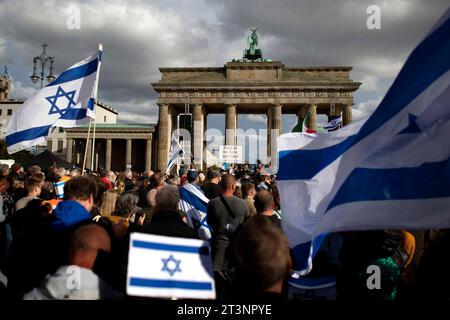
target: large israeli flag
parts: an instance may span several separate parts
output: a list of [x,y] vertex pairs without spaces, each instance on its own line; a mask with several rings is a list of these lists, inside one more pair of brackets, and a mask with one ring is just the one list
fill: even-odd
[[211,259],[211,251],[208,242],[200,240],[152,235],[139,233],[131,233],[127,275],[127,294],[137,296],[173,298],[215,299],[215,289]]
[[7,124],[5,141],[6,140],[8,153],[12,154],[21,150],[29,148],[45,141],[51,128],[56,126],[61,127],[74,127],[85,123],[95,117],[94,108],[98,79],[102,55],[102,47],[100,44],[98,53],[75,64],[65,71],[54,81],[46,86],[26,100],[11,117]]
[[186,213],[189,225],[197,231],[200,238],[207,240],[211,238],[211,231],[210,227],[207,223],[207,207],[209,200],[204,194],[198,187],[189,183],[180,188],[180,209]]
[[347,126],[333,133],[319,134],[314,138],[301,133],[292,133],[279,136],[279,158],[280,168],[278,176],[283,212],[282,224],[293,249],[294,267],[301,275],[311,269],[311,260],[327,233],[337,231],[393,228],[398,229],[450,228],[450,142],[450,10],[446,14],[410,55],[395,81],[374,113],[367,119]]

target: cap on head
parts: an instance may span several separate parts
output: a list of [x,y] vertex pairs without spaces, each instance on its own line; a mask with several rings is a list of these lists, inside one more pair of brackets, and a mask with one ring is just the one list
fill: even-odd
[[194,182],[198,176],[198,172],[194,170],[189,170],[187,176],[189,182]]

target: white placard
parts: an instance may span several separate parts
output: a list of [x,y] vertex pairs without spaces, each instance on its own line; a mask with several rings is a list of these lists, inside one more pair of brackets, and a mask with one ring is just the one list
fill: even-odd
[[183,238],[161,236],[139,233],[132,233],[130,239],[130,245],[127,278],[127,294],[135,296],[170,298],[215,299],[216,295],[211,260],[211,251],[208,241]]
[[223,163],[223,162],[228,163],[241,163],[243,162],[242,158],[242,146],[228,145],[222,145],[220,146],[219,147],[219,161]]

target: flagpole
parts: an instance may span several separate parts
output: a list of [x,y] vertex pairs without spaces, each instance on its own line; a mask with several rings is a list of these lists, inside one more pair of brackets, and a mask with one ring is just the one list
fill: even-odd
[[[94,111],[94,115],[93,124],[94,122],[93,131],[92,149],[91,162],[91,170],[94,170],[95,150],[95,142],[96,124],[96,120],[95,113],[98,97],[98,86],[99,76],[101,64],[101,56],[99,53],[99,60],[98,67],[96,75],[96,81],[94,91],[94,108],[93,113]],[[100,42],[98,48],[99,52],[103,52],[103,46]]]
[[88,147],[90,140],[90,132],[91,128],[92,120],[90,120],[89,125],[89,127],[86,142],[84,155],[83,159],[82,174],[83,175],[84,175],[85,165],[86,167],[87,153]]

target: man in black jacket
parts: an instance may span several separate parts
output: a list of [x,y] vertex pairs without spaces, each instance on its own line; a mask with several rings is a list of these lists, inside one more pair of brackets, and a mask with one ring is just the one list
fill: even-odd
[[245,200],[239,198],[233,195],[236,187],[235,177],[230,174],[225,174],[222,178],[221,184],[222,186],[222,196],[209,201],[207,209],[207,220],[208,224],[212,229],[212,243],[211,241],[213,269],[215,275],[217,295],[219,299],[227,298],[228,284],[231,280],[232,276],[232,272],[231,259],[229,251],[230,242],[234,232],[244,220],[250,217],[250,213],[249,208]]
[[191,238],[198,239],[197,232],[186,223],[186,217],[184,213],[178,209],[178,204],[180,200],[179,190],[176,186],[167,185],[157,192],[155,198],[155,212],[150,222],[143,227],[142,232],[151,234],[176,237]]

